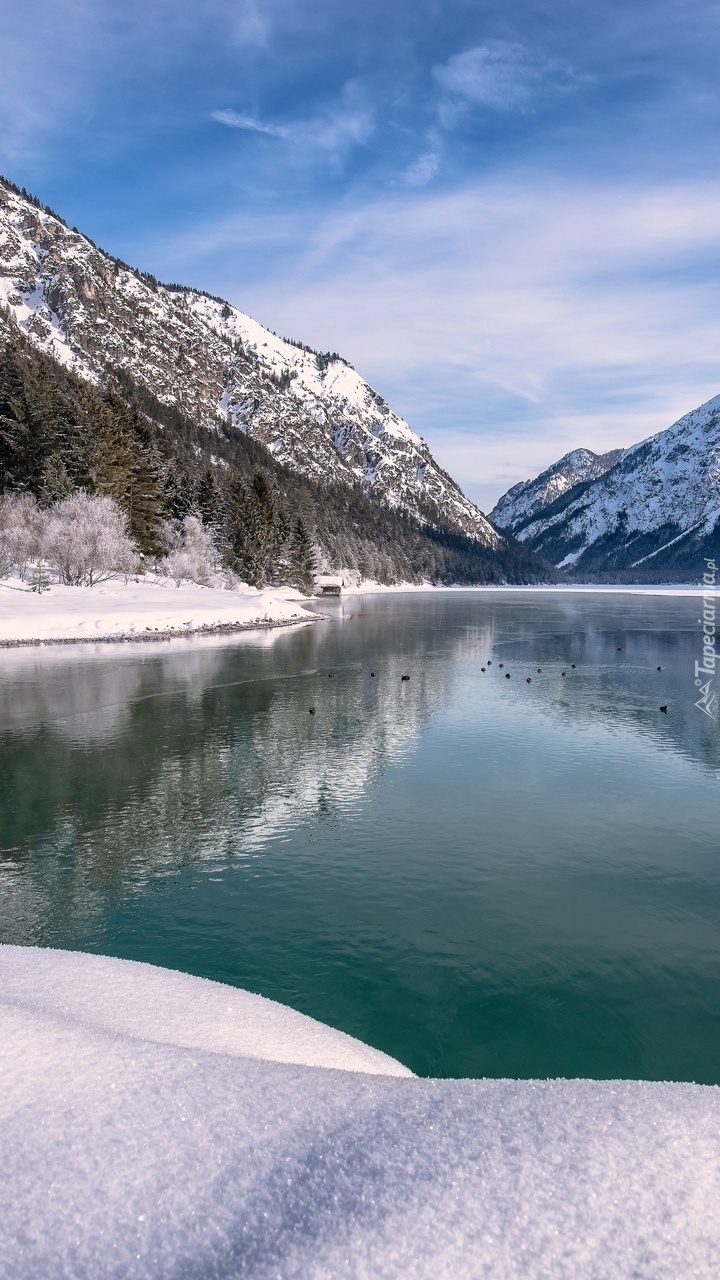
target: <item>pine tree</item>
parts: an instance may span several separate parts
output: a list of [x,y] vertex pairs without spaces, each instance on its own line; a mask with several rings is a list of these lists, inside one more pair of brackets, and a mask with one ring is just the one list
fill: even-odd
[[196,501],[197,513],[203,524],[212,529],[222,524],[224,517],[224,499],[221,493],[216,474],[216,468],[209,464],[203,470],[198,483]]
[[64,460],[60,454],[54,452],[48,458],[43,467],[39,492],[39,497],[42,505],[49,506],[67,496],[74,488]]
[[250,490],[250,498],[253,509],[252,518],[252,530],[256,557],[259,570],[259,585],[263,585],[271,570],[271,553],[275,538],[275,510],[272,491],[266,476],[263,472],[257,471],[253,477]]
[[164,491],[164,472],[161,457],[150,426],[139,414],[133,414],[132,431],[132,450],[133,458],[129,473],[123,504],[128,516],[131,535],[144,553],[154,555],[160,550],[160,532],[167,513]]
[[197,498],[197,486],[192,477],[180,465],[177,459],[173,459],[165,466],[162,488],[162,501],[169,518],[181,520],[187,515],[195,513],[198,509]]
[[372,563],[367,545],[364,543],[357,557],[357,565],[360,575],[361,581],[368,581],[372,576]]
[[93,394],[94,389],[90,387],[82,409],[81,447],[87,472],[88,483],[84,486],[88,491],[112,498],[116,503],[124,505],[129,491],[131,470],[135,459],[132,443],[132,431],[127,408],[118,406],[103,400],[98,404]]
[[51,581],[45,561],[41,559],[36,566],[33,576],[31,590],[38,594],[44,593],[50,589]]
[[295,525],[291,547],[291,565],[293,585],[305,594],[310,595],[314,589],[314,580],[317,567],[317,559],[314,545],[302,516],[298,518]]
[[291,574],[291,564],[290,545],[292,529],[289,518],[283,507],[279,507],[276,512],[273,534],[273,539],[269,557],[268,578],[274,585],[280,585],[289,582]]
[[3,488],[31,488],[33,476],[40,463],[38,444],[35,440],[29,417],[26,399],[23,363],[18,346],[13,341],[5,343],[0,369],[0,482]]
[[257,586],[262,585],[264,578],[263,568],[257,553],[256,519],[257,508],[240,477],[233,477],[227,496],[226,537],[228,566],[244,581]]

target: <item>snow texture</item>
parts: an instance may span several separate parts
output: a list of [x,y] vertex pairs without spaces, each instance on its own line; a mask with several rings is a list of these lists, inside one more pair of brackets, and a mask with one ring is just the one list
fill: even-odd
[[720,1267],[720,1090],[696,1085],[581,1081],[422,1080],[411,1077],[397,1063],[295,1013],[224,986],[130,962],[31,948],[0,949],[0,1055],[2,1063],[0,1194],[0,1275],[5,1280],[121,1280],[245,1280],[336,1280],[447,1280],[716,1280]]
[[52,585],[49,591],[39,594],[33,592],[31,585],[14,578],[0,580],[0,643],[61,640],[80,641],[124,636],[138,638],[153,633],[189,634],[200,630],[309,622],[313,616],[303,608],[301,594],[289,587],[260,590],[244,585],[233,591],[185,583],[178,587],[168,580],[148,575],[137,580],[104,582],[91,587]]

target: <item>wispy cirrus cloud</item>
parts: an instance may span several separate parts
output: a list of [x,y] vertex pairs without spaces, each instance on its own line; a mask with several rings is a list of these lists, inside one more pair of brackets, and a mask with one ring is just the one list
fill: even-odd
[[284,139],[291,137],[291,132],[287,127],[264,122],[252,116],[229,109],[227,110],[218,110],[211,112],[211,119],[230,128],[260,133]]
[[[720,336],[716,299],[720,250],[720,183],[713,179],[657,184],[572,180],[520,169],[451,191],[408,186],[380,199],[328,210],[319,220],[314,209],[270,216],[246,210],[235,220],[198,229],[195,243],[185,240],[173,247],[163,232],[161,274],[176,277],[180,261],[195,261],[194,275],[279,332],[300,336],[322,349],[340,350],[430,442],[440,461],[488,508],[509,487],[578,445],[603,450],[637,441],[718,392]],[[270,238],[273,249],[260,268],[251,265]]]
[[437,130],[433,129],[426,136],[427,147],[415,160],[408,165],[402,176],[404,183],[412,187],[421,187],[427,185],[439,172],[442,154],[440,136]]
[[523,43],[498,40],[491,40],[455,54],[430,69],[436,98],[432,104],[439,126],[426,133],[426,148],[403,172],[402,179],[408,186],[425,186],[440,172],[444,148],[448,148],[451,131],[476,108],[485,108],[497,113],[527,114],[539,107],[541,100],[555,94],[577,89],[592,77],[578,73],[565,62],[545,55]]
[[[182,119],[187,79],[181,72],[192,67],[194,86],[202,79],[202,54],[221,46],[240,57],[245,49],[253,52],[269,43],[287,0],[209,0],[200,7],[178,0],[124,0],[122,7],[108,0],[33,0],[33,4],[4,5],[2,14],[3,70],[0,80],[0,152],[11,160],[41,156],[51,140],[76,131],[88,138],[100,127],[107,138],[111,132],[152,131],[153,118],[163,120],[163,107],[154,102],[152,110],[136,108],[137,99],[150,97],[167,83],[167,99],[181,98],[178,118]],[[105,104],[110,100],[111,123],[102,117]],[[174,85],[183,83],[184,89],[178,93]],[[135,110],[144,122],[138,125]]]
[[440,116],[444,123],[451,123],[471,105],[482,106],[501,112],[524,111],[530,108],[542,93],[575,90],[588,77],[579,75],[566,63],[546,56],[522,43],[494,40],[454,55],[446,62],[433,68],[433,79],[445,96],[440,104]]
[[36,0],[4,5],[0,119],[0,167],[130,262],[226,295],[279,330],[348,355],[431,440],[443,461],[479,494],[481,481],[496,493],[579,442],[599,448],[636,439],[718,390],[719,191],[707,179],[717,168],[719,10],[711,0],[604,0],[601,6],[569,0],[442,1],[224,0]]
[[366,145],[375,128],[375,108],[361,81],[348,81],[339,98],[327,104],[313,116],[282,123],[266,121],[253,114],[240,112],[230,109],[215,110],[210,114],[213,120],[229,128],[262,134],[320,151],[337,155],[350,147]]

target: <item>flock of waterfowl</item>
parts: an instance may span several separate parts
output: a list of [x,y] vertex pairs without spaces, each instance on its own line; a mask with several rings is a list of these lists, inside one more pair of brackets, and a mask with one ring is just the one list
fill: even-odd
[[[486,673],[487,668],[492,665],[492,660],[486,660],[486,666],[481,667],[481,672]],[[668,714],[668,704],[659,706],[659,711]],[[567,671],[561,670],[560,674],[562,678],[567,678]],[[505,679],[511,679],[511,673],[505,671]],[[575,663],[571,663],[569,667],[573,670],[577,669]],[[526,679],[527,684],[532,683],[532,677],[528,676]],[[617,651],[619,653],[623,652],[623,646],[618,646]],[[662,671],[662,666],[658,665],[656,669],[658,673]],[[497,666],[501,669],[504,668],[504,663],[500,662]],[[542,674],[542,668],[537,668],[537,675]]]
[[[485,666],[481,666],[481,672],[486,673],[488,668],[492,665],[492,660],[488,659]],[[659,706],[659,711],[666,714],[668,713],[668,704]],[[401,682],[405,682],[410,680],[409,674],[401,674]],[[310,716],[315,714],[315,706],[310,706],[309,711]],[[509,671],[504,673],[507,680],[511,679],[511,674]],[[567,672],[563,669],[560,673],[561,677],[567,677]],[[525,679],[528,684],[532,683],[532,677],[529,676]],[[499,661],[498,668],[504,669],[504,663]],[[542,674],[543,668],[536,668],[537,674]],[[623,652],[623,646],[618,646],[617,653]],[[571,662],[570,667],[574,671],[576,668],[576,664]],[[662,671],[662,666],[658,665],[656,669],[658,673]],[[370,677],[375,678],[376,672],[370,671]],[[327,677],[332,678],[334,672],[330,671]]]

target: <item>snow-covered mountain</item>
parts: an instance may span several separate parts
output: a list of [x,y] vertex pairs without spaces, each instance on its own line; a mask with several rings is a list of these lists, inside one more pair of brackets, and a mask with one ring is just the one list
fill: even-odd
[[[491,518],[554,564],[586,574],[624,572],[640,578],[662,574],[672,577],[697,577],[703,570],[703,557],[720,553],[720,395],[660,432],[621,453],[618,461],[596,478],[584,477],[554,499],[550,488],[546,505],[528,502],[525,512],[522,507],[529,486],[516,486],[497,503]],[[541,482],[556,469],[552,467],[533,483],[542,490]]]
[[616,464],[624,451],[619,449],[600,455],[582,447],[568,453],[533,480],[525,481],[515,485],[499,500],[489,517],[499,527],[514,533],[515,529],[525,524],[537,514],[576,485],[584,481],[596,479]]
[[161,401],[175,403],[198,423],[208,426],[223,418],[269,447],[279,461],[317,480],[362,483],[374,497],[433,524],[446,524],[494,548],[503,540],[433,458],[428,447],[345,360],[335,354],[319,354],[302,345],[282,339],[224,301],[190,289],[163,285],[100,250],[86,237],[8,183],[0,179],[0,301],[34,344],[83,376],[97,382],[111,369],[125,369]]

